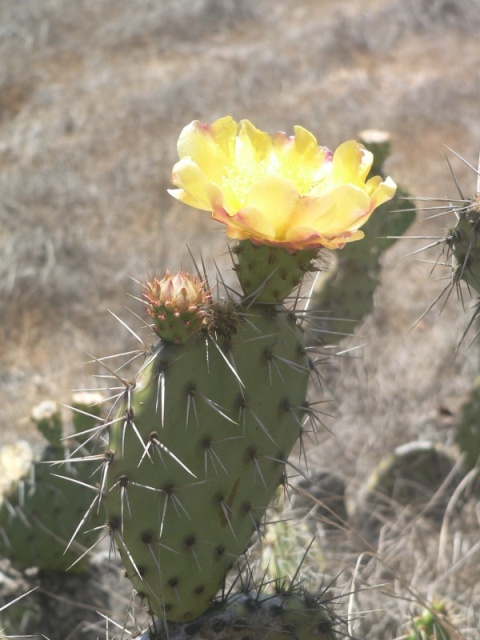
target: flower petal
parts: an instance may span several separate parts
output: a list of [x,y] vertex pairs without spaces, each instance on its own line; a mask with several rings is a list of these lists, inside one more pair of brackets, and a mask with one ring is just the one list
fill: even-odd
[[338,183],[350,183],[359,185],[364,183],[367,176],[373,163],[373,154],[362,145],[354,140],[350,140],[343,143],[337,148],[333,156],[332,167],[332,172],[333,180]]
[[185,127],[181,133],[177,145],[178,154],[180,158],[190,157],[210,179],[218,183],[221,181],[225,168],[233,159],[238,124],[229,115],[211,124],[203,124],[195,120]]
[[248,203],[250,207],[262,212],[263,216],[267,218],[275,231],[273,237],[279,239],[283,239],[288,228],[291,223],[300,197],[292,182],[283,178],[276,176],[267,176],[256,183],[251,189],[248,195]]

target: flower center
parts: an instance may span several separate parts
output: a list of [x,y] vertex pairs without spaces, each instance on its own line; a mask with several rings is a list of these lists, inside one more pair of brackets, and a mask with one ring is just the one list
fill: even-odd
[[256,182],[267,174],[264,165],[260,164],[249,166],[233,164],[226,168],[226,170],[221,182],[220,187],[225,197],[225,203],[227,204],[228,212],[232,214],[241,209],[247,205],[248,195],[249,191]]

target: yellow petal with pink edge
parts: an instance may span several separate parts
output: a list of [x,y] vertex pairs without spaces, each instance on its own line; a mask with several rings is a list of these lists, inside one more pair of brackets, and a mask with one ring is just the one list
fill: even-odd
[[340,185],[333,188],[322,196],[302,198],[295,219],[295,224],[315,229],[321,235],[330,235],[347,231],[355,230],[364,222],[363,218],[370,213],[370,197],[361,189],[352,185]]
[[237,123],[228,115],[212,124],[204,124],[198,121],[193,121],[182,130],[177,145],[179,158],[190,157],[211,180],[220,180],[223,174],[224,167],[231,163],[234,157],[235,141],[237,130]]
[[362,145],[354,140],[343,142],[334,153],[332,163],[332,177],[334,183],[343,183],[364,184],[373,162],[373,154]]
[[252,167],[256,167],[266,158],[270,151],[272,146],[271,137],[265,132],[258,129],[248,120],[242,120],[239,124],[235,147],[235,162],[238,167],[242,167],[247,173]]
[[346,243],[363,238],[365,234],[361,231],[352,232],[346,231],[339,235],[330,235],[318,232],[310,227],[303,227],[299,226],[291,229],[286,238],[286,242],[297,250],[304,249],[313,249],[319,246],[331,249],[343,248]]
[[262,238],[275,239],[275,230],[269,219],[263,213],[252,207],[246,207],[231,217],[224,209],[218,209],[212,213],[213,219],[225,224],[227,236],[232,239],[241,240],[251,238]]
[[172,182],[180,188],[167,190],[170,194],[177,199],[193,207],[208,211],[212,211],[213,208],[220,206],[223,200],[222,192],[217,185],[211,183],[206,175],[200,169],[197,164],[193,162],[191,158],[187,157],[177,162],[172,171]]
[[328,171],[328,164],[331,159],[331,152],[324,147],[319,147],[316,138],[303,127],[295,126],[295,136],[288,136],[282,132],[277,133],[272,136],[274,158],[277,169],[283,176],[293,181],[300,195],[307,195],[311,190],[313,185],[319,181]]
[[378,206],[390,200],[395,195],[396,189],[396,185],[390,177],[387,177],[383,182],[380,176],[375,176],[367,181],[366,187],[372,202],[372,210]]
[[[262,216],[268,219],[274,231],[273,237],[277,239],[283,239],[288,228],[291,224],[300,198],[294,185],[291,181],[275,176],[268,176],[258,181],[251,189],[248,195],[248,204],[251,208],[262,212]],[[252,220],[253,228],[256,230],[255,220]]]

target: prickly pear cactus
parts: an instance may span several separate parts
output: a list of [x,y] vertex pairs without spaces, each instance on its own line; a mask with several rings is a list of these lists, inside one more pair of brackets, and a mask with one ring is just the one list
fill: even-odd
[[267,594],[260,591],[254,591],[247,593],[234,594],[222,602],[215,604],[205,613],[192,623],[169,625],[168,631],[162,621],[158,621],[155,627],[135,639],[138,640],[191,640],[243,640],[247,637],[251,640],[322,640],[335,640],[346,635],[345,625],[336,617],[328,606],[323,603],[321,598],[302,592]]
[[[50,571],[64,571],[73,564],[73,571],[82,572],[86,565],[86,561],[77,562],[88,547],[93,543],[97,536],[95,532],[82,534],[65,553],[66,547],[86,509],[92,497],[79,490],[79,484],[88,482],[98,463],[82,461],[80,465],[68,461],[69,455],[79,446],[81,456],[86,453],[79,442],[63,440],[64,433],[60,411],[57,403],[46,401],[33,409],[32,418],[38,429],[48,441],[40,460],[34,461],[23,476],[4,494],[0,507],[0,555],[9,559],[13,565],[22,569],[34,567]],[[96,422],[95,417],[86,418],[87,405],[81,405],[84,417],[77,425],[82,430]],[[62,464],[52,466],[53,461],[62,462]]]
[[[150,611],[170,623],[181,623],[198,618],[209,608],[232,566],[248,545],[252,534],[258,533],[271,497],[285,477],[285,466],[290,451],[305,429],[304,419],[316,423],[315,411],[307,400],[307,386],[316,364],[307,353],[303,328],[304,310],[290,311],[283,304],[307,272],[316,270],[314,263],[322,247],[337,249],[363,237],[361,229],[376,207],[393,197],[396,186],[390,178],[367,177],[374,157],[357,141],[347,141],[334,152],[319,146],[312,133],[296,126],[294,136],[261,133],[247,120],[237,123],[228,116],[208,126],[195,121],[183,129],[178,144],[180,159],[172,171],[173,197],[212,214],[212,218],[226,225],[228,238],[239,242],[231,250],[240,290],[225,287],[227,298],[214,300],[206,281],[182,273],[151,279],[142,287],[147,311],[160,341],[146,352],[145,362],[131,382],[111,372],[124,386],[106,423],[98,425],[98,434],[109,434],[98,476],[98,493],[90,505],[106,510],[107,527],[137,592],[147,601]],[[284,639],[273,631],[269,640]],[[285,615],[290,606],[282,605]]]
[[105,455],[103,501],[108,514],[108,525],[115,539],[129,576],[138,592],[146,597],[153,612],[171,621],[183,621],[197,618],[211,603],[233,563],[244,551],[253,533],[258,529],[271,497],[283,478],[285,462],[295,442],[301,434],[311,363],[304,350],[303,335],[293,315],[280,306],[252,304],[249,308],[228,302],[212,305],[208,312],[212,329],[182,344],[172,344],[163,339],[149,356],[132,386],[126,389],[118,415],[111,428],[109,448]]

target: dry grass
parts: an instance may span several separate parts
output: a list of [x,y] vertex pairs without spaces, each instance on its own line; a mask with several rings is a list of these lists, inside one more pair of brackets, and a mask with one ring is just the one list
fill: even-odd
[[[32,436],[28,417],[32,404],[49,396],[67,402],[73,387],[89,386],[92,369],[83,366],[85,352],[102,355],[127,349],[130,337],[105,309],[127,318],[124,306],[136,307],[125,294],[137,292],[132,277],[140,278],[149,270],[190,266],[187,243],[195,254],[202,253],[212,274],[214,259],[228,266],[222,232],[212,233],[206,215],[183,208],[166,195],[178,131],[193,118],[209,121],[228,113],[274,132],[300,123],[313,131],[321,143],[331,147],[369,127],[391,131],[394,152],[388,164],[391,175],[413,193],[424,195],[456,195],[441,146],[447,144],[475,164],[480,140],[478,106],[480,79],[479,0],[361,0],[277,2],[273,0],[165,0],[158,2],[44,0],[40,3],[2,1],[0,38],[0,116],[0,441]],[[366,346],[359,358],[339,359],[331,384],[337,403],[333,433],[309,452],[310,466],[331,468],[345,476],[352,504],[375,463],[394,446],[420,437],[450,444],[453,429],[439,419],[439,406],[456,406],[478,372],[478,349],[476,344],[452,357],[468,318],[453,295],[441,313],[434,307],[412,331],[413,324],[445,285],[429,275],[430,266],[403,256],[422,245],[405,239],[388,253],[373,316],[358,330]],[[461,516],[450,519],[443,539],[420,517],[398,532],[394,524],[386,530],[376,557],[359,565],[355,584],[387,585],[359,593],[353,606],[359,617],[357,637],[381,640],[399,637],[410,608],[406,599],[427,600],[435,593],[449,602],[467,639],[475,640],[480,606],[478,524],[472,504]],[[346,584],[365,548],[352,533],[341,543],[325,543],[332,575],[343,569]],[[416,222],[410,235],[439,236],[448,222],[441,218]],[[474,190],[473,174],[458,161],[455,169],[466,192]]]

